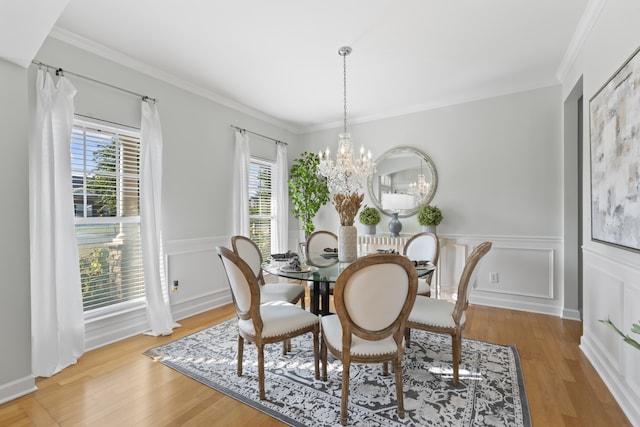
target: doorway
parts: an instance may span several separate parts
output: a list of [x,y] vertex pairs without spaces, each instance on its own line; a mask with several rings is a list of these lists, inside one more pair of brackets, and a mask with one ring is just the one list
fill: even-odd
[[583,154],[587,148],[584,144],[583,82],[581,77],[576,84],[564,102],[564,186],[563,190],[564,198],[563,206],[564,210],[563,226],[564,252],[563,309],[562,317],[575,320],[582,320],[583,303],[582,298],[582,253],[583,231]]

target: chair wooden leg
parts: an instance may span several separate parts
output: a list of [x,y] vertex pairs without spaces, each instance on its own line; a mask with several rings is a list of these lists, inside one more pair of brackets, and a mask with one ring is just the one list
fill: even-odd
[[238,335],[238,349],[237,354],[238,352],[237,371],[237,376],[242,376],[243,366],[243,356],[244,340],[242,336]]
[[258,361],[259,393],[259,400],[265,400],[264,377],[264,350],[263,345],[257,345],[258,351]]
[[411,329],[407,327],[408,328],[405,328],[404,338],[405,340],[405,346],[407,349],[411,346],[410,345]]
[[342,382],[342,386],[341,417],[341,425],[347,425],[348,415],[347,411],[348,409],[349,382],[350,368],[350,362],[345,363],[343,362]]
[[456,333],[452,335],[452,353],[453,375],[453,385],[458,385],[459,377],[459,365],[461,358],[461,333]]
[[403,390],[402,373],[401,361],[400,358],[396,358],[393,364],[395,373],[396,389],[398,410],[398,414],[399,418],[403,419],[405,415],[404,408]]
[[[319,350],[319,325],[314,326],[313,334],[314,356],[314,377],[317,381],[319,378],[319,356],[318,358]],[[326,374],[326,368],[325,370],[325,376]]]
[[289,352],[291,351],[291,339],[285,339],[282,343],[282,354],[285,355]]
[[320,343],[321,350],[322,368],[322,381],[326,382],[327,380],[327,346],[323,338]]
[[384,361],[386,362],[383,362],[382,370],[382,374],[383,376],[387,376],[389,372],[388,367],[388,362]]

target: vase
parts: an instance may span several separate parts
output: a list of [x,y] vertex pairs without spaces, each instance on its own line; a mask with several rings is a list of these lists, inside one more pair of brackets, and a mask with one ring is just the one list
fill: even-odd
[[390,232],[392,237],[398,237],[400,232],[402,229],[402,225],[398,217],[398,213],[394,212],[393,214],[392,212],[392,218],[389,223],[388,226]]
[[436,226],[434,225],[428,225],[426,226],[422,226],[421,229],[422,232],[429,232],[435,234],[436,234]]
[[376,224],[367,224],[365,225],[364,226],[364,230],[366,235],[375,235],[376,233]]
[[352,262],[356,260],[357,256],[357,228],[352,225],[350,226],[340,226],[338,230],[338,258],[339,262]]

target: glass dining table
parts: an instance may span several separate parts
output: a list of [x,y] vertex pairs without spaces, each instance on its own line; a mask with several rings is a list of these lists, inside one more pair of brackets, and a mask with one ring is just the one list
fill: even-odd
[[[331,313],[329,306],[329,300],[331,284],[336,282],[340,273],[351,263],[345,262],[339,262],[336,253],[324,253],[309,253],[304,263],[302,262],[300,271],[294,270],[289,268],[289,260],[276,260],[272,259],[263,263],[262,268],[264,272],[277,276],[295,280],[312,282],[310,312],[316,314],[327,315]],[[434,264],[428,263],[429,264],[417,267],[418,278],[425,277],[432,273],[435,269]]]

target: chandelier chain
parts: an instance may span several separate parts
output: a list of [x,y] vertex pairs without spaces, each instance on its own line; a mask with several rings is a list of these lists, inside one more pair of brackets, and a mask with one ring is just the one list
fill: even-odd
[[343,55],[342,53],[343,59],[343,93],[344,113],[344,133],[347,133],[347,79],[346,58],[347,54],[346,51]]

